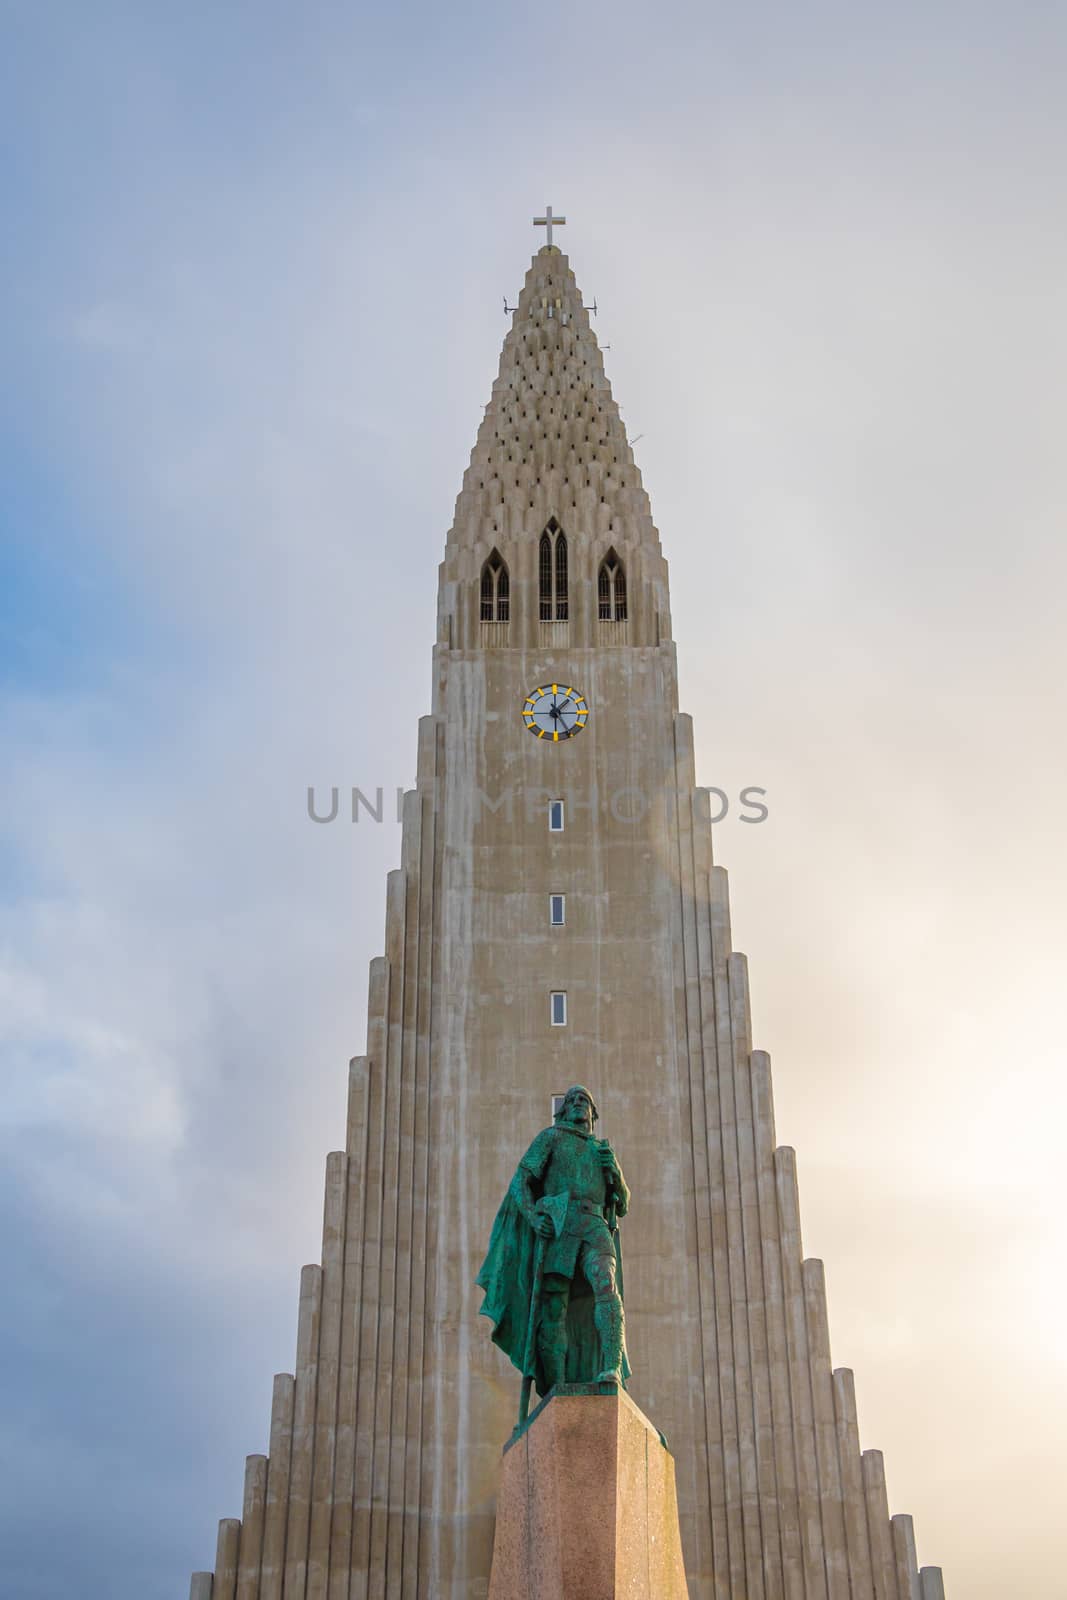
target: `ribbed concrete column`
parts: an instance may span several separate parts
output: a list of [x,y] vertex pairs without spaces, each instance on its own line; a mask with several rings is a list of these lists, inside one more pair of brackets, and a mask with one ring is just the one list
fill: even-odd
[[782,1266],[786,1316],[795,1449],[807,1600],[827,1600],[827,1579],[823,1548],[819,1477],[816,1453],[801,1254],[802,1250],[795,1151],[785,1145],[775,1151],[774,1162],[781,1235]]
[[368,1064],[365,1056],[350,1061],[346,1148],[348,1157],[343,1279],[343,1308],[340,1351],[332,1518],[330,1527],[329,1600],[348,1600],[356,1441],[356,1420],[359,1373],[357,1363],[363,1307],[362,1285],[364,1182],[366,1158],[368,1101]]
[[898,1589],[902,1600],[922,1600],[917,1561],[913,1522],[909,1514],[897,1514],[891,1518],[891,1526],[897,1572]]
[[323,1275],[321,1265],[309,1264],[302,1269],[298,1323],[294,1416],[284,1588],[284,1600],[304,1600],[306,1586],[311,1480],[314,1445],[315,1399]]
[[872,1568],[872,1579],[876,1600],[899,1600],[895,1562],[889,1514],[883,1456],[881,1451],[870,1449],[863,1453],[861,1461]]
[[265,1499],[268,1471],[268,1457],[263,1455],[251,1455],[246,1458],[246,1464],[240,1549],[236,1589],[236,1600],[257,1600],[260,1586],[260,1570],[264,1527]]
[[219,1522],[212,1600],[235,1600],[241,1528],[239,1519],[223,1519]]
[[414,1228],[414,1139],[417,1032],[420,968],[431,935],[422,923],[422,800],[417,790],[409,790],[403,796],[402,864],[406,888],[404,923],[404,977],[398,1048],[399,1099],[396,1138],[398,1145],[395,1240],[395,1311],[391,1364],[394,1376],[389,1428],[390,1450],[388,1461],[385,1562],[391,1585],[401,1594],[406,1510],[405,1469],[408,1448],[409,1354],[411,1335],[412,1243]]
[[327,1156],[325,1186],[322,1253],[322,1299],[317,1376],[315,1442],[311,1485],[311,1505],[306,1600],[325,1600],[329,1563],[331,1518],[336,1437],[343,1292],[343,1261],[348,1159],[344,1152],[332,1152]]
[[688,1073],[679,1086],[684,1102],[682,1113],[684,1133],[688,1135],[692,1170],[694,1251],[699,1321],[699,1393],[695,1395],[690,1452],[680,1460],[680,1477],[696,1486],[703,1463],[697,1441],[707,1439],[708,1505],[683,1493],[683,1525],[691,1568],[709,1579],[713,1573],[730,1574],[730,1563],[713,1263],[714,1251],[708,1141],[708,1098],[717,1099],[712,930],[710,909],[711,835],[708,793],[692,789],[693,759],[688,726],[676,727],[677,793],[674,818],[664,817],[663,851],[671,849],[670,819],[677,821],[680,889],[675,936],[683,948],[684,987],[676,987],[677,1034],[687,1040]]
[[293,1374],[283,1373],[274,1377],[264,1517],[259,1600],[282,1600],[294,1409],[295,1380]]
[[[717,893],[712,904],[718,1118],[709,1104],[709,1151],[720,1164],[719,1184],[713,1179],[713,1216],[725,1219],[725,1273],[716,1272],[716,1300],[724,1409],[724,1438],[729,1444],[731,1423],[736,1431],[736,1459],[727,1454],[726,1473],[728,1509],[740,1499],[741,1549],[737,1549],[736,1532],[731,1531],[730,1546],[731,1594],[738,1600],[764,1600],[762,1545],[745,1280],[733,1062],[734,1041],[729,985],[730,930],[726,896]],[[725,874],[718,885],[725,889]]]
[[752,1391],[752,1406],[765,1600],[784,1600],[784,1578],[780,1532],[766,1312],[764,1296],[761,1227],[756,1169],[753,1098],[751,1071],[751,1028],[747,960],[742,953],[732,952],[728,962],[741,1231],[744,1260],[744,1286]]
[[368,1043],[374,1040],[374,1054],[368,1048],[368,1124],[364,1205],[362,1277],[351,1548],[351,1600],[364,1600],[368,1592],[371,1482],[373,1467],[374,1429],[377,1377],[378,1329],[385,1128],[384,1067],[387,1004],[390,981],[389,967],[382,957],[373,961],[369,1003],[374,1023],[368,1022]]
[[830,1600],[851,1600],[840,1473],[838,1465],[824,1271],[822,1260],[810,1259],[802,1263],[808,1340],[826,1572]]
[[436,875],[437,823],[435,800],[438,744],[443,734],[437,717],[420,718],[418,763],[419,803],[422,813],[419,883],[419,926],[424,933],[419,952],[415,1042],[412,1192],[411,1295],[407,1386],[408,1398],[402,1501],[406,1516],[402,1553],[401,1600],[417,1600],[419,1592],[419,1518],[410,1516],[410,1508],[418,1503],[421,1480],[423,1432],[423,1366],[425,1349],[430,1099],[430,1050],[432,987],[436,949],[433,937]]
[[408,875],[402,868],[390,872],[387,879],[386,952],[391,978],[388,1003],[384,1093],[385,1137],[380,1265],[378,1349],[371,1484],[369,1557],[371,1573],[385,1574],[387,1541],[393,1396],[396,1379],[393,1355],[394,1331],[404,1312],[397,1299],[398,1281],[397,1241],[400,1145],[399,1133],[403,1059],[403,1024],[405,993],[409,980],[405,956],[407,928]]
[[854,1376],[851,1370],[842,1368],[832,1373],[834,1407],[840,1476],[843,1490],[845,1527],[852,1600],[874,1600],[873,1580],[855,1396]]
[[191,1578],[189,1600],[212,1600],[213,1574],[209,1572],[197,1572],[192,1574]]
[[768,1353],[785,1600],[805,1600],[804,1572],[790,1386],[789,1358],[782,1276],[781,1244],[774,1170],[775,1129],[770,1059],[766,1052],[754,1051],[750,1057],[755,1151]]
[[[365,1159],[367,1104],[367,1057],[352,1057],[349,1062],[347,1113],[346,1118],[346,1151],[351,1161],[354,1157],[361,1167]],[[350,1236],[350,1230],[346,1222],[346,1243]]]
[[919,1572],[921,1593],[921,1600],[945,1600],[945,1594],[941,1569],[936,1567],[923,1567]]

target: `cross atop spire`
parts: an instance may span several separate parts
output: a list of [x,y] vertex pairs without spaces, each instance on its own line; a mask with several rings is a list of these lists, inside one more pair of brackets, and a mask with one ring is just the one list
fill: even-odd
[[552,206],[546,206],[546,212],[545,216],[533,219],[533,226],[546,226],[546,246],[551,247],[553,242],[552,237],[553,225],[565,225],[567,219],[562,216],[553,216]]

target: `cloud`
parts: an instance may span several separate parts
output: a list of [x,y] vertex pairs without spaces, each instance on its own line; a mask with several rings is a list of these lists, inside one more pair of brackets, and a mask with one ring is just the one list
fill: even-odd
[[151,329],[146,327],[131,309],[115,303],[101,303],[87,308],[72,317],[69,324],[69,335],[76,343],[94,351],[109,353],[146,353],[151,347]]
[[[179,1142],[182,1129],[169,1072],[170,1064],[145,1053],[138,1040],[89,1015],[74,1013],[61,988],[51,990],[44,976],[11,969],[0,971],[0,999],[5,1015],[0,1041],[12,1064],[15,1093],[0,1109],[0,1126],[16,1129],[75,1127],[88,1137],[172,1148]],[[48,974],[60,972],[64,966],[63,932],[49,941],[42,963]]]

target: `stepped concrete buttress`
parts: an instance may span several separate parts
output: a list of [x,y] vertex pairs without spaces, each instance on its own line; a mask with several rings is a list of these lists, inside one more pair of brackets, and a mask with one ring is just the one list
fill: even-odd
[[589,1386],[568,1385],[554,1391],[536,1411],[524,1431],[504,1451],[499,1490],[489,1600],[688,1600],[679,1526],[674,1460],[657,1430],[623,1391],[592,1393]]

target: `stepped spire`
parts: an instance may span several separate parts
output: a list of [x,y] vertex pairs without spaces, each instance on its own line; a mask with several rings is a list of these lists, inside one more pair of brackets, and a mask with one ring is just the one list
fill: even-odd
[[[609,559],[627,589],[626,626],[610,628],[613,643],[656,645],[670,639],[668,576],[649,502],[603,364],[603,356],[568,258],[548,244],[534,255],[503,345],[498,372],[457,501],[441,576],[438,639],[460,649],[482,644],[584,648],[607,641],[597,589],[601,565]],[[480,579],[500,561],[507,570],[510,622],[501,624],[499,610],[475,605]],[[553,587],[546,606],[542,561],[557,561],[556,542],[562,533],[569,568],[570,592],[565,621]],[[546,529],[553,549],[545,556]]]
[[659,545],[649,504],[604,367],[603,356],[568,258],[547,244],[534,255],[505,340],[491,400],[485,411],[457,507],[451,539],[462,544],[477,543],[493,531],[540,532],[538,524],[553,513],[562,521]]

